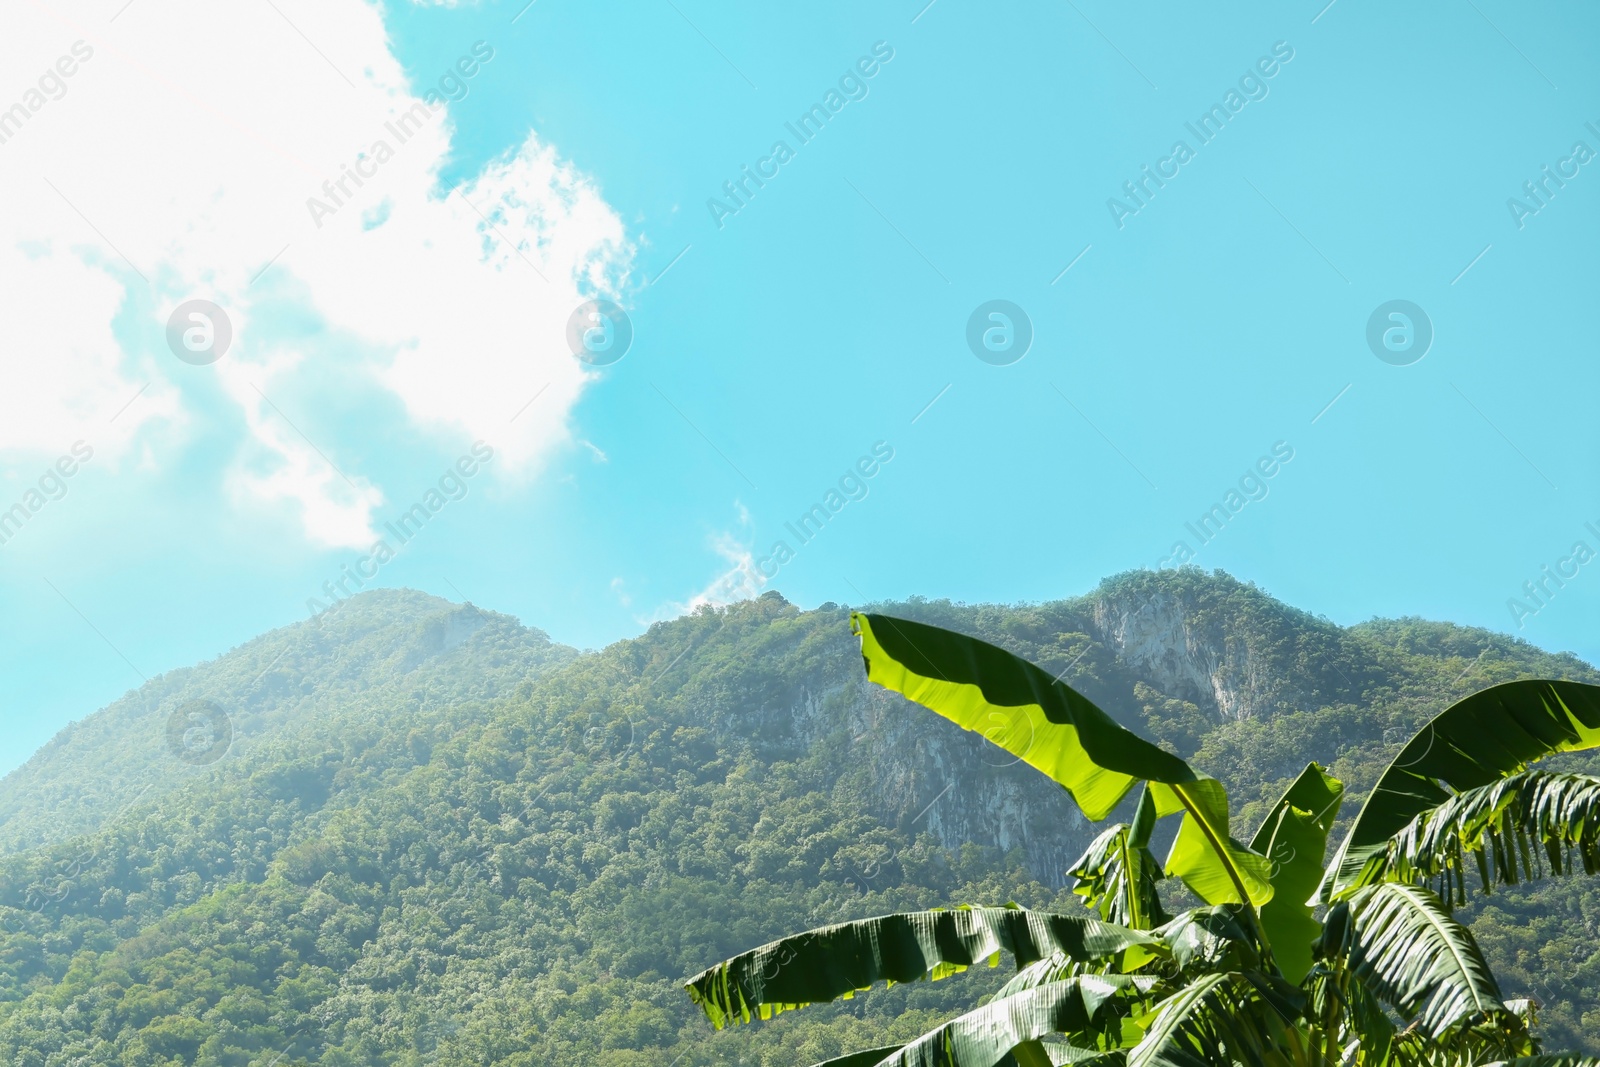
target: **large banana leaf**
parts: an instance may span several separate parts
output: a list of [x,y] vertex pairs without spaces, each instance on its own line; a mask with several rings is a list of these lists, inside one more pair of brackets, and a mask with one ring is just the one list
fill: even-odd
[[1259,907],[1271,900],[1274,892],[1270,879],[1270,863],[1266,857],[1256,854],[1230,836],[1229,804],[1225,788],[1216,779],[1202,777],[1193,782],[1172,784],[1153,782],[1148,786],[1159,818],[1180,811],[1185,813],[1168,855],[1165,873],[1180,878],[1208,904],[1251,904]]
[[1026,661],[985,642],[936,627],[881,615],[854,613],[851,626],[859,636],[869,680],[897,692],[993,742],[1063,785],[1090,821],[1105,819],[1136,781],[1149,781],[1159,817],[1181,811],[1186,813],[1165,869],[1181,878],[1208,903],[1265,903],[1272,895],[1266,862],[1229,837],[1227,795],[1218,782],[1193,771],[1186,763],[1116,723],[1089,700]]
[[1206,1064],[1242,1064],[1246,1067],[1280,1067],[1295,1036],[1291,1032],[1304,1007],[1304,999],[1291,987],[1264,974],[1223,972],[1205,976],[1174,993],[1140,1022],[1146,1032],[1127,1055],[1127,1067],[1195,1067]]
[[1344,954],[1352,971],[1376,994],[1433,1039],[1460,1025],[1507,1013],[1500,990],[1476,942],[1465,927],[1452,918],[1441,899],[1424,887],[1400,883],[1382,883],[1362,889],[1334,905],[1325,921],[1322,954]]
[[1588,876],[1600,872],[1600,776],[1527,771],[1485,786],[1466,790],[1419,815],[1388,841],[1388,848],[1369,865],[1368,876],[1372,881],[1436,879],[1442,896],[1464,902],[1464,879],[1469,855],[1476,863],[1485,892],[1494,884],[1512,884],[1543,874],[1541,861],[1546,861],[1555,875],[1579,866]]
[[1089,970],[1087,965],[1058,952],[1021,968],[995,994],[996,999],[1092,973],[1112,983],[1126,988],[1130,996],[1141,997],[1160,984],[1162,978],[1151,974],[1126,974]]
[[820,1062],[811,1067],[875,1067],[884,1059],[900,1050],[901,1045],[892,1045],[858,1052]]
[[937,627],[882,615],[853,613],[852,630],[859,635],[869,680],[901,694],[997,744],[1066,787],[1090,821],[1104,820],[1136,781],[1191,782],[1198,776],[1187,764],[1118,724],[1089,700],[1034,665],[988,643]]
[[1126,1049],[1097,1050],[1085,1049],[1057,1042],[1044,1046],[1052,1067],[1126,1067]]
[[1402,749],[1380,778],[1324,877],[1319,893],[1323,903],[1374,881],[1374,872],[1391,839],[1421,814],[1449,800],[1455,793],[1483,787],[1524,770],[1531,762],[1558,752],[1583,750],[1600,746],[1600,686],[1564,681],[1525,680],[1500,684],[1471,695],[1441,712]]
[[[998,1067],[1016,1048],[1028,1046],[1048,1034],[1066,1034],[1082,1047],[1115,1047],[1121,1037],[1121,1022],[1129,1010],[1124,998],[1129,988],[1103,976],[1087,975],[1053,983],[995,1000],[932,1031],[882,1061],[881,1067]],[[1030,1058],[1041,1051],[1036,1044],[1027,1050]]]
[[1343,792],[1343,783],[1327,774],[1314,762],[1298,776],[1267,816],[1250,844],[1253,851],[1267,857],[1274,894],[1260,912],[1261,924],[1278,966],[1288,980],[1298,983],[1311,970],[1313,945],[1321,929],[1307,900],[1314,894],[1322,873],[1328,836],[1336,819]]
[[1154,936],[1110,924],[1089,916],[1036,912],[1012,906],[1001,908],[965,908],[895,914],[824,927],[764,945],[703,971],[686,982],[687,992],[719,1030],[730,1021],[749,1022],[754,1011],[764,1019],[786,1010],[854,995],[880,981],[902,983],[926,978],[938,979],[984,961],[996,964],[1001,951],[1013,953],[1019,968],[1057,952],[1072,959],[1087,960],[1121,956],[1124,967],[1138,967],[1160,949]]

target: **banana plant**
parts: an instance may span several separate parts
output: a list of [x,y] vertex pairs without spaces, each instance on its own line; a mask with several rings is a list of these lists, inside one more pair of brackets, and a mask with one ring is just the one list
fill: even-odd
[[[987,1002],[907,1044],[862,1050],[815,1067],[1313,1067],[1600,1067],[1600,1059],[1544,1053],[1534,1033],[1535,1004],[1505,998],[1471,933],[1451,912],[1465,899],[1471,867],[1481,890],[1551,874],[1600,872],[1600,777],[1537,770],[1542,757],[1600,747],[1600,685],[1534,680],[1498,684],[1447,707],[1400,749],[1327,862],[1323,863],[1343,797],[1343,784],[1313,762],[1293,781],[1246,845],[1234,837],[1225,786],[1121,725],[1072,688],[1005,650],[951,631],[885,615],[852,614],[868,679],[995,743],[1058,783],[1090,821],[1105,821],[1137,789],[1130,822],[1106,827],[1069,871],[1085,908],[1072,914],[967,905],[835,924],[770,942],[689,978],[685,989],[717,1029],[868,991],[878,984],[942,979],[1009,954],[1017,973]],[[1204,905],[1173,917],[1163,907],[1158,884],[1166,876],[1180,879]],[[1157,826],[1176,820],[1164,861],[1154,854]]]

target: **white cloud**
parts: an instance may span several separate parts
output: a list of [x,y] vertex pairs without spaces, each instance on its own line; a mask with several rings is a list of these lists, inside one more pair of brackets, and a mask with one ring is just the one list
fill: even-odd
[[757,568],[752,546],[725,532],[713,539],[712,547],[729,566],[704,588],[693,596],[684,607],[684,613],[690,612],[704,604],[718,607],[753,597],[760,593],[766,581]]
[[753,552],[753,543],[749,536],[752,519],[748,509],[740,502],[735,502],[739,517],[737,530],[720,531],[710,538],[710,547],[727,564],[707,585],[683,602],[672,602],[659,608],[654,618],[640,621],[645,623],[678,617],[692,612],[703,605],[721,607],[759,595],[767,581],[757,565]]
[[[318,441],[348,481],[262,397],[315,397],[317,383],[335,375],[393,395],[413,425],[459,441],[488,438],[504,461],[496,470],[527,475],[568,438],[567,418],[587,379],[562,342],[567,315],[592,291],[616,291],[633,255],[621,222],[593,185],[534,136],[448,195],[436,181],[450,148],[450,119],[411,96],[376,7],[359,0],[274,0],[275,5],[136,0],[112,21],[123,0],[12,5],[0,43],[0,69],[34,80],[5,79],[0,112],[19,102],[26,114],[0,147],[0,275],[0,351],[22,354],[0,359],[0,449],[51,453],[86,435],[114,461],[142,427],[186,425],[188,397],[201,386],[230,400],[248,442],[233,461],[228,488],[246,498],[297,508],[309,538],[327,545],[363,546],[382,494],[328,441]],[[165,316],[191,296],[212,299],[228,310],[236,334],[232,349],[211,368],[182,365],[164,347]],[[497,51],[466,84],[485,93],[512,61]],[[80,39],[93,51],[68,78],[48,74]],[[150,387],[113,425],[105,421],[147,381]],[[306,201],[314,196],[334,210],[315,219]],[[359,162],[368,173],[359,188],[347,175]],[[407,112],[414,121],[403,143],[396,129]]]

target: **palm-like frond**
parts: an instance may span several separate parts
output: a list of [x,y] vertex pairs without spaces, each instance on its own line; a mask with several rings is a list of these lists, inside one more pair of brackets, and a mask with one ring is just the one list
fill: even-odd
[[965,908],[894,914],[823,927],[761,946],[703,971],[686,982],[686,989],[718,1030],[731,1021],[749,1022],[754,1011],[764,1019],[783,1011],[854,995],[880,981],[900,984],[925,978],[938,979],[981,962],[997,964],[1000,952],[1010,952],[1021,967],[1057,952],[1076,960],[1102,959],[1134,951],[1127,965],[1136,967],[1159,943],[1152,935],[1109,924],[1089,916],[1036,912],[1012,906],[1000,908]]
[[1435,717],[1401,751],[1381,775],[1326,874],[1319,891],[1323,903],[1371,883],[1392,838],[1417,817],[1450,800],[1456,794],[1484,787],[1525,770],[1530,763],[1557,752],[1584,750],[1600,746],[1600,686],[1564,681],[1526,680],[1492,686],[1455,703]]
[[[1474,1025],[1462,1027],[1440,1038],[1429,1037],[1419,1029],[1410,1029],[1396,1036],[1387,1059],[1380,1067],[1459,1067],[1535,1056],[1538,1050],[1522,1019],[1513,1012],[1503,1010]],[[1370,1051],[1363,1045],[1363,1054]]]
[[1351,969],[1382,999],[1429,1037],[1437,1040],[1453,1028],[1508,1013],[1498,986],[1470,932],[1452,917],[1443,902],[1425,887],[1399,883],[1384,883],[1357,891],[1353,896],[1334,905],[1326,920],[1320,955],[1347,958]]
[[1162,982],[1159,976],[1147,974],[1125,974],[1087,971],[1083,963],[1071,960],[1061,953],[1055,953],[1050,956],[1020,969],[994,995],[998,999],[1046,985],[1092,974],[1122,988],[1130,999],[1143,999]]
[[1162,1002],[1147,1018],[1140,1021],[1145,1033],[1127,1055],[1127,1067],[1234,1067],[1278,1067],[1288,1059],[1297,1039],[1292,1027],[1303,1012],[1304,1001],[1297,991],[1278,980],[1258,972],[1219,972],[1190,983]]
[[1477,869],[1485,892],[1495,884],[1514,884],[1542,875],[1545,862],[1555,875],[1581,868],[1588,876],[1600,872],[1600,776],[1527,771],[1482,787],[1466,790],[1417,816],[1389,840],[1387,850],[1369,865],[1369,877],[1374,880],[1434,880],[1443,898],[1464,901],[1464,880],[1469,856]]

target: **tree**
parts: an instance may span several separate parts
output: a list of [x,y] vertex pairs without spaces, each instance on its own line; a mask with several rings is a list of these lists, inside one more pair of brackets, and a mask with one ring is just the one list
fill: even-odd
[[[1451,914],[1465,899],[1469,863],[1482,891],[1545,874],[1600,871],[1600,777],[1534,769],[1545,756],[1600,747],[1600,685],[1535,680],[1501,683],[1452,704],[1406,744],[1384,772],[1325,866],[1324,859],[1343,798],[1343,785],[1313,762],[1293,781],[1246,846],[1232,836],[1224,785],[1118,724],[1089,700],[1033,665],[992,645],[937,627],[875,614],[854,614],[869,679],[986,738],[1059,783],[1091,821],[1103,821],[1138,787],[1130,820],[1101,832],[1071,869],[1086,910],[1073,914],[972,906],[882,916],[819,928],[744,952],[691,978],[685,988],[716,1028],[865,992],[876,984],[939,979],[1010,953],[1018,971],[992,1000],[905,1045],[866,1050],[816,1067],[1045,1067],[1068,1064],[1108,1067],[1396,1067],[1506,1063],[1524,1067],[1598,1067],[1600,1059],[1544,1055],[1534,1034],[1536,1003],[1504,998],[1470,931]],[[1178,877],[1204,904],[1171,918],[1158,889],[1164,877]],[[1159,828],[1171,816],[1178,822],[1163,864],[1154,856]]]

